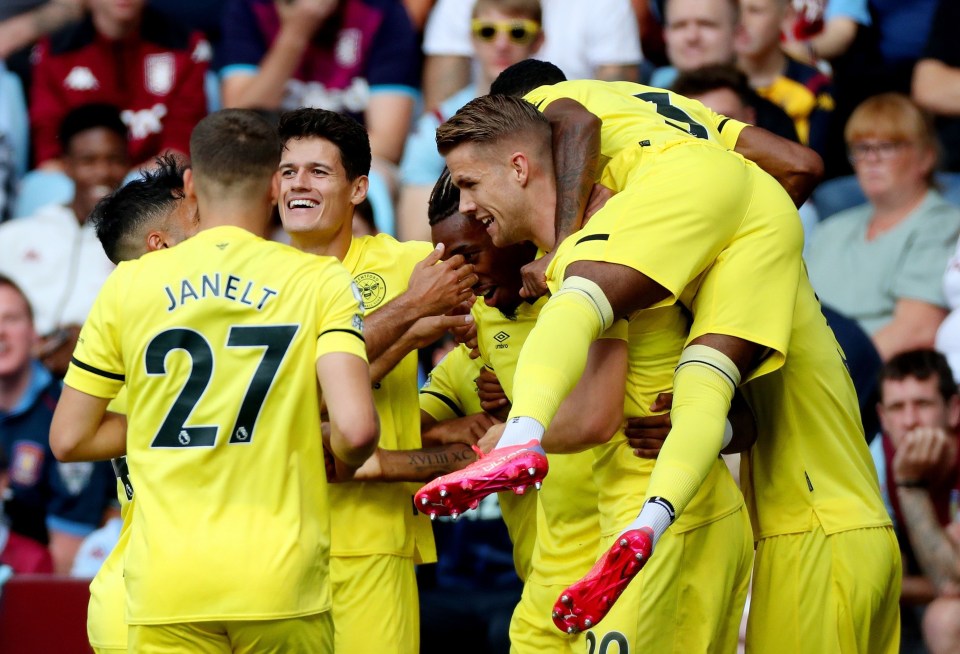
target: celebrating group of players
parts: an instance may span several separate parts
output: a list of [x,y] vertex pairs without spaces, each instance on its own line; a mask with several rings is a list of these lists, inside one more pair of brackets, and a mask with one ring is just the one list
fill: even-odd
[[[436,246],[351,235],[352,210],[365,197],[371,150],[364,129],[347,117],[311,108],[286,113],[276,130],[253,113],[231,109],[205,118],[192,133],[189,171],[171,161],[104,200],[94,214],[106,251],[119,265],[104,287],[82,331],[51,432],[51,446],[64,461],[127,457],[118,466],[127,503],[122,540],[93,583],[88,633],[97,652],[418,652],[419,623],[414,564],[434,560],[428,515],[457,515],[498,490],[524,591],[510,626],[512,652],[608,651],[733,652],[752,570],[754,587],[746,643],[756,652],[894,652],[898,646],[899,552],[868,455],[851,380],[802,267],[801,229],[794,202],[804,200],[817,176],[816,155],[666,91],[628,83],[566,82],[554,66],[530,60],[505,70],[489,95],[470,102],[436,131],[447,164],[426,209]],[[656,460],[637,458],[621,424],[661,408],[672,391],[671,431]],[[417,400],[415,351],[450,328],[465,332],[475,325],[478,359],[462,344],[438,365]],[[504,424],[483,412],[476,384],[494,375],[512,407]],[[261,239],[276,203],[293,248]],[[717,453],[726,448],[743,449],[742,495]],[[479,461],[468,447],[482,433]]]

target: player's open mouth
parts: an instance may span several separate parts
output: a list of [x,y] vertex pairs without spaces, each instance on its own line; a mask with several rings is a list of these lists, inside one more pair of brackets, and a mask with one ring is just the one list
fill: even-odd
[[288,201],[287,205],[289,209],[304,208],[314,208],[319,206],[319,202],[310,199],[304,198],[299,198]]
[[473,289],[474,294],[479,297],[482,297],[486,300],[492,299],[495,294],[498,287],[492,284],[477,285]]
[[485,228],[490,226],[494,223],[494,219],[491,215],[487,217],[481,217],[477,219],[483,224]]

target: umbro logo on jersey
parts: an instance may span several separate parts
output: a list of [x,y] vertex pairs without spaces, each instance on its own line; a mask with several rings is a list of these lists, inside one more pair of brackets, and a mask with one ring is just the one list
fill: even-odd
[[64,85],[71,90],[84,91],[93,90],[99,88],[99,83],[97,79],[89,68],[84,66],[75,66],[69,73],[64,80]]
[[502,330],[493,336],[494,340],[496,340],[498,344],[495,349],[505,349],[510,346],[504,342],[511,336]]
[[224,243],[219,243],[215,244],[217,248],[221,250],[221,251],[225,249],[229,244],[228,242],[222,242]]

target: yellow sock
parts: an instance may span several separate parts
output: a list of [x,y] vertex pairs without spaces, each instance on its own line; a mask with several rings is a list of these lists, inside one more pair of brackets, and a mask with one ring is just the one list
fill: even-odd
[[729,358],[716,350],[700,345],[694,345],[685,349],[674,377],[674,397],[671,412],[672,428],[657,459],[646,497],[661,497],[671,503],[677,517],[692,499],[715,462],[722,447],[727,416],[734,391],[740,380],[737,368]]
[[546,428],[552,420],[564,398],[571,392],[584,371],[590,346],[613,322],[613,314],[608,301],[597,285],[583,278],[571,277],[565,281],[560,291],[546,303],[524,345],[518,362],[514,380],[514,395],[510,418],[521,417],[533,418]]

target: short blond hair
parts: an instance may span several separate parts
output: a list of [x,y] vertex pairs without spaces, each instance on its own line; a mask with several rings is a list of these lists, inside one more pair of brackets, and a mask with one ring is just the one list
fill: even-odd
[[548,121],[533,105],[523,99],[504,95],[485,95],[472,100],[465,105],[453,116],[437,128],[436,141],[439,152],[444,156],[460,144],[471,143],[492,145],[511,137],[525,137],[549,144],[551,136],[551,129]]
[[540,0],[476,0],[472,13],[472,18],[477,18],[480,12],[488,9],[498,11],[502,13],[513,17],[528,18],[542,25],[542,9]]
[[[844,137],[848,147],[855,142],[870,138],[907,142],[937,154],[939,149],[933,117],[917,105],[906,95],[898,93],[884,93],[868,98],[856,107],[845,125]],[[928,176],[928,183],[933,184],[933,170]]]

